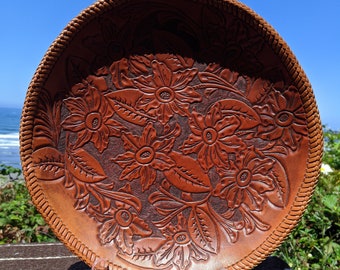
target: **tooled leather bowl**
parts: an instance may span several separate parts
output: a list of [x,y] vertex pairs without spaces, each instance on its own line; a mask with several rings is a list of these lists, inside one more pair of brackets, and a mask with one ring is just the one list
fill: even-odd
[[311,85],[292,52],[272,27],[248,8],[237,1],[208,1],[118,0],[114,1],[98,1],[72,20],[47,51],[30,84],[23,109],[20,133],[22,166],[28,189],[34,203],[56,235],[70,250],[95,269],[250,269],[258,264],[277,248],[298,222],[309,201],[317,181],[322,153],[322,128]]

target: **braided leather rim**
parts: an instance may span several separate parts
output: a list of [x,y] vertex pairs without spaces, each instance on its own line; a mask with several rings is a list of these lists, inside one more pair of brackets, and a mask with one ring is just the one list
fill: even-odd
[[[254,28],[266,41],[271,47],[275,54],[278,55],[291,77],[293,82],[299,91],[307,117],[307,125],[309,142],[308,161],[306,165],[305,176],[298,192],[300,196],[296,198],[287,215],[281,223],[262,244],[235,264],[225,267],[229,269],[250,269],[262,261],[279,246],[297,224],[308,204],[315,188],[320,169],[323,144],[322,127],[314,95],[310,83],[291,50],[274,29],[259,16],[249,8],[235,0],[220,1],[200,0],[198,2],[207,3],[225,11],[239,18],[245,23]],[[66,47],[71,43],[74,36],[90,21],[101,14],[123,3],[130,1],[126,0],[100,0],[85,10],[69,23],[60,35],[52,44],[39,65],[29,86],[22,113],[20,129],[20,152],[23,171],[32,200],[52,229],[68,248],[88,264],[92,265],[100,258],[88,247],[78,240],[57,215],[45,197],[35,175],[32,160],[32,145],[34,120],[38,97],[42,87],[48,78],[56,62]],[[111,269],[125,269],[120,266],[110,262],[106,265]]]

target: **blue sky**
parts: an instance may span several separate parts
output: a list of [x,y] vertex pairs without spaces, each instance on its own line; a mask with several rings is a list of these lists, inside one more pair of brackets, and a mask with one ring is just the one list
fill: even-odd
[[[340,0],[287,0],[283,1],[273,0],[243,0],[242,2],[250,7],[274,27],[288,44],[296,56],[312,84],[319,108],[323,124],[340,131],[340,84],[337,80],[340,76],[340,21],[338,17],[340,13]],[[0,107],[22,107],[29,83],[38,65],[49,46],[71,19],[78,15],[80,11],[95,1],[91,0],[13,0],[1,2],[0,31],[0,72],[1,76],[0,93]]]

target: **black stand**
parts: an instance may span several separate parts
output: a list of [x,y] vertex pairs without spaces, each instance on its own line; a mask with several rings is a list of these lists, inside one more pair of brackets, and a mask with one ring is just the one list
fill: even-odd
[[[253,270],[291,270],[291,269],[286,262],[285,262],[279,258],[274,256],[270,257],[269,257],[259,265],[254,268]],[[90,268],[83,262],[78,262],[74,264],[67,270],[89,270],[92,268]]]

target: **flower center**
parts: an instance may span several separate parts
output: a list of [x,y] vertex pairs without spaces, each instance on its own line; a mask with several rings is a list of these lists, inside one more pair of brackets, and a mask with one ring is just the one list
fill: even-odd
[[276,123],[280,126],[285,127],[290,126],[294,119],[294,116],[291,112],[287,111],[280,111],[276,117]]
[[179,232],[175,234],[173,238],[175,242],[179,245],[185,245],[189,243],[190,241],[190,239],[187,233],[188,232]]
[[217,131],[213,128],[211,128],[209,127],[204,130],[202,135],[204,142],[210,145],[214,143],[215,143],[216,139],[217,141],[218,135]]
[[167,87],[162,87],[157,90],[155,95],[160,102],[167,103],[171,101],[175,98],[175,94],[173,90],[171,88]]
[[130,212],[125,209],[120,209],[116,212],[115,216],[116,222],[117,222],[119,226],[124,227],[128,227],[132,222],[133,217],[132,216]]
[[237,174],[236,181],[239,187],[244,187],[248,186],[251,180],[251,175],[252,177],[251,171],[250,171],[247,169],[243,169]]
[[88,128],[92,130],[96,130],[99,129],[102,123],[102,118],[100,113],[96,112],[92,112],[86,115],[85,123]]
[[145,164],[150,163],[154,158],[155,154],[154,150],[151,147],[145,146],[141,148],[137,151],[137,152],[135,156],[136,160],[140,163]]

